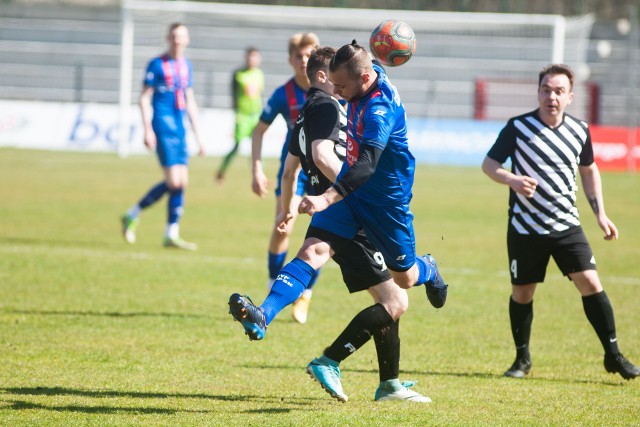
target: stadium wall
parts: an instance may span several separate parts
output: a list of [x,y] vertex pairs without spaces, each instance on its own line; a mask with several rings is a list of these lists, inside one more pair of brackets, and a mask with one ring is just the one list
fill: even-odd
[[[65,103],[18,101],[0,101],[0,147],[5,147],[118,153],[119,111],[117,105],[90,103]],[[409,135],[412,151],[418,163],[466,166],[479,166],[503,125],[505,121],[482,121],[450,119],[435,120],[409,116]],[[640,127],[631,133],[628,128],[591,126],[597,164],[604,170],[638,170],[640,166],[640,149],[635,142],[640,140]],[[233,145],[233,113],[231,109],[203,108],[201,112],[201,123],[207,155],[220,156],[227,152]],[[267,132],[263,147],[263,156],[277,158],[287,129],[284,121],[279,118]],[[142,142],[142,122],[139,114],[133,114],[129,123],[131,154],[141,155],[148,154]],[[241,147],[241,154],[250,155],[250,142],[246,141]],[[189,134],[190,147],[196,149]]]

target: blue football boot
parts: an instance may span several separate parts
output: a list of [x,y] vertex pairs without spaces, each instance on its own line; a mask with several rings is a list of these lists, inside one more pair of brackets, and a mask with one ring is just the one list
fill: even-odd
[[333,397],[341,402],[345,402],[349,399],[344,392],[340,381],[341,375],[339,367],[330,365],[323,363],[318,357],[310,362],[306,368],[306,371],[311,378],[319,382],[323,389]]
[[444,306],[446,302],[448,291],[448,286],[444,281],[439,272],[435,259],[429,254],[422,256],[426,263],[434,269],[435,273],[433,278],[425,283],[425,286],[427,297],[432,306],[436,308],[440,308]]
[[233,317],[233,318],[241,323],[245,330],[245,334],[249,337],[250,340],[262,340],[264,337],[267,329],[265,316],[263,310],[255,305],[247,295],[243,296],[237,293],[233,293],[229,299],[229,312]]

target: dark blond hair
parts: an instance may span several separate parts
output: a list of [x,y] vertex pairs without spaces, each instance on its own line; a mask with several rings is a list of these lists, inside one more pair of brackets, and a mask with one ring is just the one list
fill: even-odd
[[319,45],[319,40],[318,36],[314,33],[310,32],[305,33],[301,32],[302,33],[297,33],[290,37],[288,47],[289,56],[292,56],[296,50],[299,50],[308,46],[315,46]]

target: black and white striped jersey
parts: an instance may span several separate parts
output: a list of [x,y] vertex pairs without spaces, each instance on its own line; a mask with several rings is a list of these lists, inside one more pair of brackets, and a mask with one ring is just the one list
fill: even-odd
[[509,206],[509,224],[520,234],[548,234],[562,231],[580,225],[578,211],[576,206],[577,174],[579,165],[587,166],[592,164],[594,159],[590,133],[587,123],[565,113],[562,124],[555,128],[550,128],[539,118],[538,109],[520,116],[511,118],[501,132],[487,155],[502,164],[510,157],[512,165],[512,172],[517,175],[535,178],[539,183],[532,199],[528,199],[510,189]]

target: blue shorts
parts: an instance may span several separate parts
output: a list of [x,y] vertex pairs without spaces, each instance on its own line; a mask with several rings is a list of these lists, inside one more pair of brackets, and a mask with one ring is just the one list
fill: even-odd
[[[307,175],[301,170],[298,177],[296,192],[295,194],[298,196],[302,196],[306,193],[307,194],[314,194],[312,186]],[[275,191],[276,196],[281,196],[281,187],[282,177],[284,169],[284,161],[281,161],[277,177],[277,187]]]
[[172,122],[172,118],[168,117],[167,119],[158,122],[154,121],[153,126],[157,141],[157,153],[160,163],[164,167],[169,167],[175,165],[188,165],[188,152],[184,128],[177,127],[175,123],[167,123]]
[[345,199],[332,205],[324,211],[314,214],[311,221],[311,226],[323,229],[344,238],[353,239],[360,228],[364,231],[371,242],[382,254],[389,269],[396,271],[405,271],[412,267],[415,262],[416,251],[415,246],[415,236],[412,222],[413,215],[409,208],[409,202],[388,206],[378,206],[369,204],[360,200],[352,193]]

